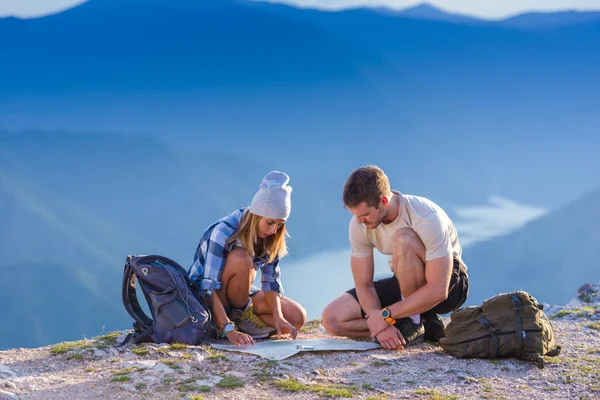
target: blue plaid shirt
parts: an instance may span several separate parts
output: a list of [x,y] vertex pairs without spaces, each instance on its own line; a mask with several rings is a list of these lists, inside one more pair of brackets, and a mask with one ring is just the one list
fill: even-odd
[[[193,263],[188,272],[191,280],[200,284],[201,295],[211,294],[213,290],[220,290],[222,282],[221,278],[228,252],[234,247],[235,243],[226,244],[227,240],[239,229],[241,219],[247,208],[242,208],[225,217],[218,220],[208,227],[201,238],[195,254]],[[262,292],[275,291],[283,297],[283,289],[280,278],[279,260],[277,256],[271,264],[267,262],[268,256],[259,257],[255,256],[253,262],[256,270],[261,269]]]

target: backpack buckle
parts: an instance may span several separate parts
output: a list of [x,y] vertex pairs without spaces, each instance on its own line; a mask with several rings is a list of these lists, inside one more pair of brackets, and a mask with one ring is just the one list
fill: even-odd
[[480,322],[480,323],[485,329],[490,330],[494,330],[493,326],[489,320],[484,317],[481,317]]
[[516,294],[513,294],[511,297],[512,303],[515,310],[519,311],[523,309],[522,304],[520,300]]

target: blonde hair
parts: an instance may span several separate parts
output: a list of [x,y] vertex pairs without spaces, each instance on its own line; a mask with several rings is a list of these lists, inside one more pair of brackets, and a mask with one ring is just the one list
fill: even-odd
[[227,240],[227,244],[239,240],[253,259],[256,256],[262,256],[268,253],[268,258],[267,262],[270,263],[274,261],[277,256],[281,260],[288,252],[286,242],[286,237],[289,237],[284,223],[277,231],[274,235],[268,237],[263,240],[263,248],[261,254],[255,254],[255,244],[257,244],[259,239],[258,232],[259,222],[263,217],[252,213],[247,209],[243,215],[241,220],[239,229]]

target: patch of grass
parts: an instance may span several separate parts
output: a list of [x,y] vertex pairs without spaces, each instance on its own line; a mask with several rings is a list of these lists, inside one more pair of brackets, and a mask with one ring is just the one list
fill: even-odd
[[121,332],[117,331],[109,333],[108,333],[95,339],[95,340],[104,341],[114,341],[121,336]]
[[146,389],[147,385],[146,383],[139,383],[135,385],[135,387],[137,390],[141,390]]
[[357,388],[353,387],[347,387],[339,385],[329,385],[319,384],[309,385],[298,382],[297,379],[291,378],[288,379],[271,382],[272,385],[280,390],[287,392],[296,392],[305,391],[315,393],[321,396],[328,397],[343,397],[347,398],[352,397]]
[[495,359],[491,359],[493,360],[490,360],[490,363],[496,366],[500,364],[500,361]]
[[390,381],[390,378],[384,378],[383,377],[382,382],[387,383]]
[[373,386],[371,384],[367,383],[363,383],[362,388],[365,390],[372,390],[373,388]]
[[184,384],[181,384],[178,389],[180,393],[181,392],[187,392],[194,391],[198,388],[194,385]]
[[91,372],[95,372],[96,370],[96,368],[92,367],[86,367],[84,370],[84,372],[90,373]]
[[76,353],[71,355],[67,358],[70,360],[70,359],[74,359],[79,360],[83,358],[83,355],[80,353]]
[[215,385],[221,388],[226,388],[230,389],[235,388],[242,387],[246,384],[243,380],[230,376],[224,376],[222,380]]
[[415,389],[415,394],[422,396],[428,396],[430,399],[435,400],[456,400],[460,398],[461,397],[453,395],[451,396],[446,396],[437,390],[433,389]]
[[188,348],[188,345],[183,343],[174,343],[170,344],[170,349],[173,350],[184,350]]
[[134,371],[134,367],[127,367],[129,368],[124,368],[120,370],[114,370],[112,371],[113,375],[125,375],[129,374]]
[[178,365],[179,361],[180,360],[171,360],[163,359],[159,361],[162,363],[163,363],[173,369],[178,369],[181,367]]
[[550,317],[552,319],[556,319],[561,318],[568,315],[574,315],[578,317],[580,317],[592,315],[595,313],[595,308],[590,306],[585,306],[581,308],[569,309],[562,310],[555,314]]
[[591,347],[590,347],[586,349],[588,354],[600,353],[600,347],[595,348]]
[[558,387],[554,386],[549,387],[543,388],[543,390],[548,391],[557,391],[558,389]]
[[131,349],[131,352],[139,356],[144,356],[148,354],[148,349],[144,346],[138,346],[140,347],[135,347]]
[[365,399],[368,400],[384,400],[388,399],[388,396],[386,394],[382,394],[378,396],[369,396]]
[[191,400],[204,400],[204,398],[203,397],[198,395],[193,395],[195,396],[191,396],[190,399]]
[[193,358],[191,354],[187,353],[183,353],[182,355],[181,353],[181,358],[184,360],[192,360]]
[[166,377],[163,379],[163,383],[167,384],[175,382],[175,379],[171,377]]
[[263,369],[252,374],[252,376],[256,378],[259,382],[264,383],[267,381],[271,380],[273,376],[272,372]]
[[210,392],[212,390],[211,387],[207,386],[199,386],[197,389],[197,391],[204,392]]
[[223,361],[228,361],[228,359],[224,354],[223,352],[217,349],[215,349],[209,346],[203,346],[203,348],[209,355],[205,359],[212,363],[217,363]]
[[267,360],[265,361],[259,362],[258,365],[261,368],[273,368],[279,365],[277,360]]
[[542,356],[544,363],[549,364],[558,364],[562,362],[560,357],[554,357]]
[[293,363],[288,361],[284,361],[283,364],[290,366],[291,366],[295,365]]
[[130,380],[131,378],[127,375],[118,375],[120,376],[115,376],[111,378],[111,381],[118,382],[125,382]]
[[85,344],[85,342],[83,341],[77,341],[75,342],[66,342],[55,345],[50,348],[50,352],[53,354],[63,354],[71,350],[77,349],[81,349]]
[[212,363],[224,362],[228,361],[228,358],[225,356],[221,354],[217,355],[205,357],[207,358],[205,359]]
[[586,323],[586,328],[587,327],[594,330],[600,331],[600,321],[595,321],[597,322],[591,322],[587,324]]
[[358,366],[358,362],[353,362],[349,364],[352,366]]
[[377,360],[377,361],[372,362],[372,365],[376,367],[380,367],[388,365],[387,364],[386,362]]
[[300,330],[300,332],[305,332],[303,333],[309,332],[316,329],[320,327],[321,323],[321,319],[315,319],[305,323],[303,327]]

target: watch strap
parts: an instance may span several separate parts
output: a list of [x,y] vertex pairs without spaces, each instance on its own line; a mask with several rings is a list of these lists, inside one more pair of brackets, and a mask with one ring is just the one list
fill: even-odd
[[393,325],[394,323],[395,325],[396,321],[391,315],[391,311],[389,310],[390,309],[386,307],[382,309],[381,314],[383,319],[387,322]]

